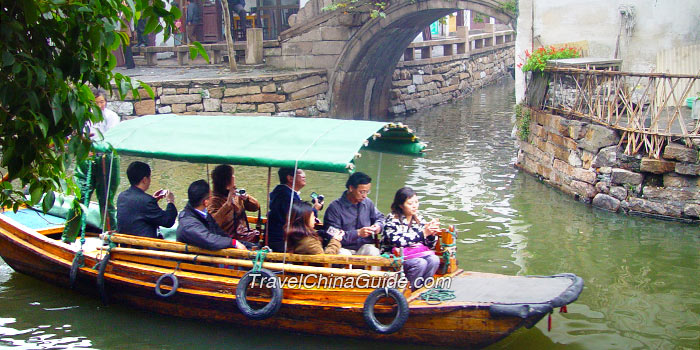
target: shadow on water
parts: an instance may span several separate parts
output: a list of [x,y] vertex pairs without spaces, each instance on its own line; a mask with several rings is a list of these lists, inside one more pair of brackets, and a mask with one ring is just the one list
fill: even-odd
[[[584,278],[586,286],[579,300],[570,306],[567,314],[553,313],[553,329],[548,332],[546,319],[531,329],[523,329],[493,345],[490,349],[697,349],[700,338],[700,277],[700,227],[608,213],[578,202],[514,168],[516,148],[510,136],[512,127],[513,83],[509,79],[476,92],[470,98],[430,109],[400,120],[412,128],[430,145],[425,157],[417,158],[364,152],[356,167],[374,178],[371,198],[383,212],[388,212],[395,190],[403,186],[411,186],[418,192],[424,216],[440,218],[443,225],[454,224],[459,232],[458,259],[463,269],[515,275],[548,275],[570,271]],[[152,314],[117,305],[102,307],[96,299],[54,287],[14,272],[5,263],[0,263],[0,346],[26,349],[80,347],[107,349],[194,349],[251,347],[262,348],[305,348],[352,349],[372,347],[411,349],[427,348],[409,344],[382,343],[337,337],[313,336],[248,327],[186,320]],[[203,165],[148,160],[153,169],[152,189],[169,188],[175,192],[178,209],[184,207],[187,186],[194,180],[206,177],[207,167]],[[324,194],[328,202],[342,194],[347,175],[308,171],[303,197],[307,198],[312,191]],[[237,184],[264,203],[267,172],[264,168],[236,167]],[[122,159],[122,173],[133,158]],[[121,189],[126,188],[126,180],[122,179]],[[272,186],[276,184],[274,168]]]

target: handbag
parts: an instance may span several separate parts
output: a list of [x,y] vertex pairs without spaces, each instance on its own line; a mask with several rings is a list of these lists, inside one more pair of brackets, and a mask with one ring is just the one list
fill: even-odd
[[417,243],[403,248],[403,252],[404,260],[419,258],[430,255],[434,255],[434,251],[422,243]]

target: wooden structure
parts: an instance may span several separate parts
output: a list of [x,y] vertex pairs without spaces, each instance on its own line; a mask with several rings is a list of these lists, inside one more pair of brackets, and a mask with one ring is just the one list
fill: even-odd
[[[308,256],[290,254],[268,253],[263,268],[281,271],[280,277],[284,298],[279,312],[271,318],[255,321],[247,319],[236,307],[234,291],[245,272],[228,266],[252,267],[255,253],[234,249],[207,251],[180,243],[116,234],[107,236],[112,244],[122,245],[109,249],[95,236],[89,237],[84,252],[80,246],[66,244],[60,240],[60,227],[51,226],[30,228],[8,216],[0,213],[0,255],[14,270],[66,288],[71,285],[71,269],[79,251],[84,257],[84,266],[78,269],[73,285],[76,290],[88,294],[101,294],[103,301],[126,303],[139,308],[175,316],[228,322],[307,333],[450,346],[481,347],[495,342],[523,326],[531,327],[554,307],[563,306],[562,302],[554,301],[542,304],[544,309],[533,312],[540,304],[528,304],[522,316],[498,314],[494,301],[461,301],[458,290],[456,299],[439,303],[420,299],[425,289],[415,291],[403,290],[411,314],[401,330],[392,334],[379,334],[369,329],[363,318],[363,303],[374,287],[362,287],[362,277],[386,282],[396,275],[394,260],[388,258],[322,255]],[[530,281],[533,277],[513,277],[459,270],[454,259],[449,263],[444,277],[449,277],[453,286],[468,281],[485,282]],[[179,282],[176,291],[169,297],[158,296],[154,291],[159,279],[165,274],[173,274]],[[570,286],[554,293],[567,303],[576,299],[583,286],[575,278]],[[383,303],[376,306],[374,312],[381,317],[392,317],[394,305]],[[264,293],[248,294],[247,301],[264,303],[268,300]],[[373,271],[346,268],[350,265],[380,266],[386,271]],[[330,285],[323,279],[333,279],[346,281],[337,285]],[[442,244],[450,245],[452,235],[446,233]],[[172,289],[169,285],[160,285],[161,292],[168,292]],[[97,268],[103,259],[106,264],[104,269]],[[293,282],[303,280],[310,285]]]
[[[690,91],[698,89],[700,82],[700,75],[667,74],[661,73],[635,73],[606,70],[567,68],[548,66],[545,70],[544,77],[548,84],[541,89],[544,95],[543,102],[533,101],[534,107],[551,110],[563,115],[570,115],[592,121],[620,131],[622,135],[621,143],[624,147],[626,154],[633,155],[643,151],[651,157],[658,159],[665,143],[671,140],[683,140],[688,146],[700,141],[700,120],[690,119],[690,110],[683,106]],[[532,79],[530,83],[535,83],[538,79]],[[529,85],[528,90],[535,86]]]

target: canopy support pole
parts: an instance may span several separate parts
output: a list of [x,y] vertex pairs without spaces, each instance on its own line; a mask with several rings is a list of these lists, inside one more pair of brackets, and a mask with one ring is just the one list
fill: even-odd
[[269,228],[269,219],[270,207],[269,209],[270,202],[270,198],[271,176],[271,167],[268,167],[267,183],[266,210],[266,214],[268,221],[266,225],[265,226],[265,233],[264,246],[268,246]]
[[382,163],[382,157],[383,153],[379,152],[379,162],[377,174],[375,198],[375,208],[378,204],[379,191],[380,179]]

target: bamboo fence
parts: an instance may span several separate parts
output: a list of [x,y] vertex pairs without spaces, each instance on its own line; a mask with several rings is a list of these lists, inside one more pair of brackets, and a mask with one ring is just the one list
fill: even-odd
[[614,71],[548,67],[544,70],[549,82],[542,108],[592,121],[620,131],[622,135],[620,143],[624,148],[626,154],[633,155],[643,150],[650,157],[659,158],[665,144],[673,140],[683,140],[687,146],[700,145],[700,120],[693,120],[690,116],[690,110],[685,107],[686,98],[695,96],[700,90],[700,75],[691,75],[652,73],[645,74]]

